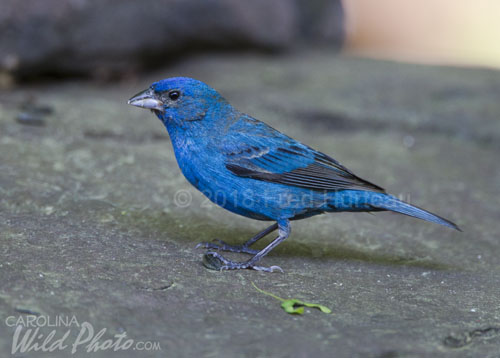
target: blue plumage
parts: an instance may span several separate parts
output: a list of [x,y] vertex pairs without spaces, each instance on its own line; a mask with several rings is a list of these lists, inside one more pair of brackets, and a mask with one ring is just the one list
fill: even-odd
[[[226,259],[217,252],[210,251],[205,254],[206,263],[220,269],[252,268],[258,270],[271,271],[279,267],[266,268],[255,264],[290,234],[289,221],[308,217],[326,212],[352,211],[359,212],[389,210],[433,222],[459,230],[455,224],[432,213],[403,202],[388,194],[380,187],[358,177],[334,159],[291,138],[260,121],[236,110],[216,91],[202,82],[189,78],[178,77],[159,81],[129,100],[130,104],[152,110],[165,125],[171,138],[176,158],[181,170],[189,182],[201,191],[215,203],[232,212],[255,219],[278,222],[240,246],[231,246],[223,242],[215,243],[202,243],[201,246],[211,249],[244,252],[255,255],[246,262],[233,262]],[[253,250],[248,246],[276,229],[280,232],[278,237],[261,251]]]

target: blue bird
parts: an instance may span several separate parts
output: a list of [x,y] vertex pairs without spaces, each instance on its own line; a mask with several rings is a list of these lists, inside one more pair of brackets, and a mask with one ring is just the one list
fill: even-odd
[[[218,269],[251,269],[270,272],[282,269],[277,266],[266,267],[257,265],[262,258],[291,234],[290,221],[301,219],[328,212],[354,212],[391,211],[436,223],[458,230],[458,226],[450,221],[400,200],[386,193],[384,189],[359,177],[331,157],[293,139],[262,122],[237,110],[215,90],[204,83],[191,78],[178,77],[160,80],[130,99],[129,104],[151,110],[163,123],[168,131],[179,167],[188,181],[216,204],[234,213],[258,220],[275,221],[272,225],[241,245],[233,246],[221,241],[198,244],[208,250],[204,256],[205,266]],[[213,250],[218,250],[247,253],[253,255],[248,261],[234,263]],[[251,245],[277,229],[279,235],[262,250],[251,249]]]

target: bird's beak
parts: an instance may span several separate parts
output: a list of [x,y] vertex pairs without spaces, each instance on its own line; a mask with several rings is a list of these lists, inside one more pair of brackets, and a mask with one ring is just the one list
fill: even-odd
[[164,110],[163,105],[165,104],[161,100],[157,99],[157,98],[154,92],[151,88],[149,88],[137,94],[128,100],[128,104],[142,108],[163,112]]

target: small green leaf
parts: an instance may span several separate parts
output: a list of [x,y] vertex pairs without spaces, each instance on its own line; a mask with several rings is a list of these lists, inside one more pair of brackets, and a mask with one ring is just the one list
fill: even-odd
[[319,304],[303,303],[305,306],[313,308],[316,308],[320,310],[324,313],[330,313],[332,312],[331,309],[330,309],[325,306]]
[[316,308],[320,310],[324,313],[331,313],[330,309],[322,305],[310,303],[307,303],[297,299],[284,299],[269,292],[263,290],[259,288],[252,282],[251,282],[255,289],[264,294],[272,297],[282,302],[281,306],[287,313],[294,314],[304,314],[304,307]]
[[303,314],[304,312],[304,305],[301,305],[299,300],[294,299],[290,299],[282,302],[281,306],[285,311],[286,312],[292,314]]
[[290,299],[282,302],[282,307],[287,313],[298,314],[303,314],[304,310],[304,307],[316,308],[320,310],[324,313],[331,313],[331,310],[325,306],[318,304],[309,303],[301,301],[301,300],[294,299]]

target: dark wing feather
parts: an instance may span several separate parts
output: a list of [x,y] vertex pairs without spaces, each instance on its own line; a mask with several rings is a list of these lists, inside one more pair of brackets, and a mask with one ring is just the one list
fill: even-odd
[[358,190],[365,190],[379,192],[386,192],[382,188],[358,177],[334,159],[318,151],[287,138],[291,141],[280,141],[280,146],[275,147],[269,146],[248,146],[227,155],[226,168],[234,174],[238,176],[320,191],[336,191],[349,189]]

